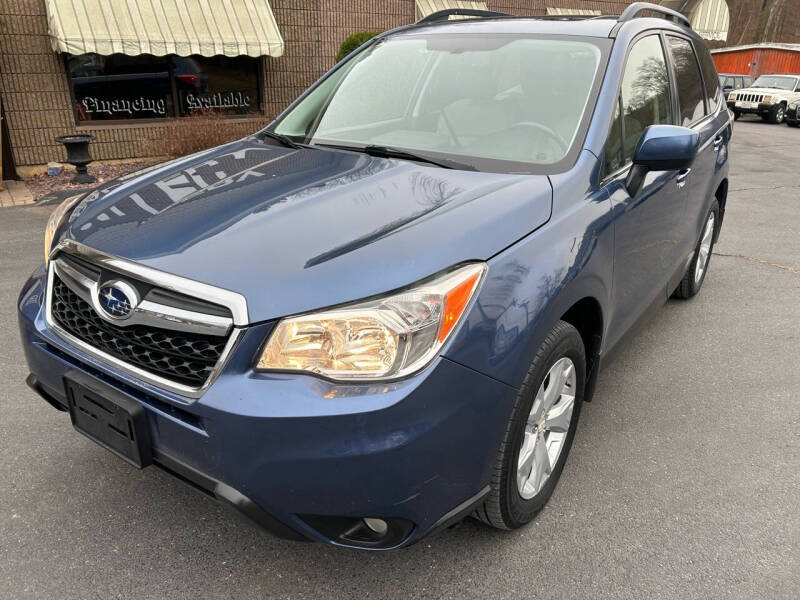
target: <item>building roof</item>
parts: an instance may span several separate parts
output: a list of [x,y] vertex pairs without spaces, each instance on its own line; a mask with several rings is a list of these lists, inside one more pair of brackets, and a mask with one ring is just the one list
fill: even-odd
[[800,44],[776,43],[762,43],[760,44],[752,44],[720,48],[711,50],[712,53],[721,53],[760,49],[771,49],[792,51],[796,52],[800,52]]

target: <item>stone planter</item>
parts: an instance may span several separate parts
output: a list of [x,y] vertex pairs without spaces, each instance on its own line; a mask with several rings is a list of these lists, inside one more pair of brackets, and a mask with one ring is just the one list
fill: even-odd
[[67,151],[67,162],[76,167],[76,174],[71,183],[93,183],[97,180],[87,173],[87,165],[93,161],[89,153],[89,145],[94,138],[94,136],[87,134],[74,134],[62,136],[55,138],[56,141],[64,145]]

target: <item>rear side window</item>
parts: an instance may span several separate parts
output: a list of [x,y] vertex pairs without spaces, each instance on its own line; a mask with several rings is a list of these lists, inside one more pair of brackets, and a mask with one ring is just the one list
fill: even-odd
[[696,42],[695,46],[702,70],[704,80],[705,92],[708,104],[708,112],[712,113],[716,110],[718,102],[718,76],[714,62],[708,47],[703,43]]
[[641,39],[631,48],[627,60],[621,86],[623,150],[623,164],[630,162],[637,143],[646,127],[656,124],[673,124],[672,105],[670,97],[668,73],[664,54],[659,36],[653,35]]
[[675,68],[678,96],[680,105],[681,125],[688,126],[704,116],[704,90],[699,68],[691,43],[685,39],[667,35],[667,41]]

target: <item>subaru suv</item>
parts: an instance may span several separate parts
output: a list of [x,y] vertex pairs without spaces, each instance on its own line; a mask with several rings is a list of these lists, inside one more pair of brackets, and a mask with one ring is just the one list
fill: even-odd
[[279,536],[372,550],[402,547],[471,515],[499,529],[516,529],[531,520],[552,495],[574,438],[582,403],[591,399],[599,370],[643,317],[672,296],[689,299],[702,287],[725,211],[731,123],[709,50],[681,14],[638,2],[616,17],[547,20],[461,9],[436,13],[415,24],[380,34],[334,67],[265,129],[249,137],[117,179],[57,207],[46,227],[45,262],[24,286],[17,305],[31,388],[57,409],[68,412],[75,429],[138,468],[155,465]]

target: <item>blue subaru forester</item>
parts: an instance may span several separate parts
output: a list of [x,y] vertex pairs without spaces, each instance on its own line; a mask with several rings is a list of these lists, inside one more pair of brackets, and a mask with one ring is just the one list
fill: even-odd
[[46,227],[45,264],[24,284],[18,314],[32,388],[56,409],[69,412],[74,428],[138,468],[154,464],[278,535],[357,548],[387,549],[405,546],[470,514],[497,528],[514,529],[531,520],[553,494],[576,430],[581,404],[591,398],[598,371],[634,324],[670,297],[690,298],[702,287],[725,210],[731,124],[709,51],[681,14],[636,2],[619,17],[547,20],[467,10],[445,11],[377,36],[330,71],[264,130],[241,140],[121,178],[59,205]]

